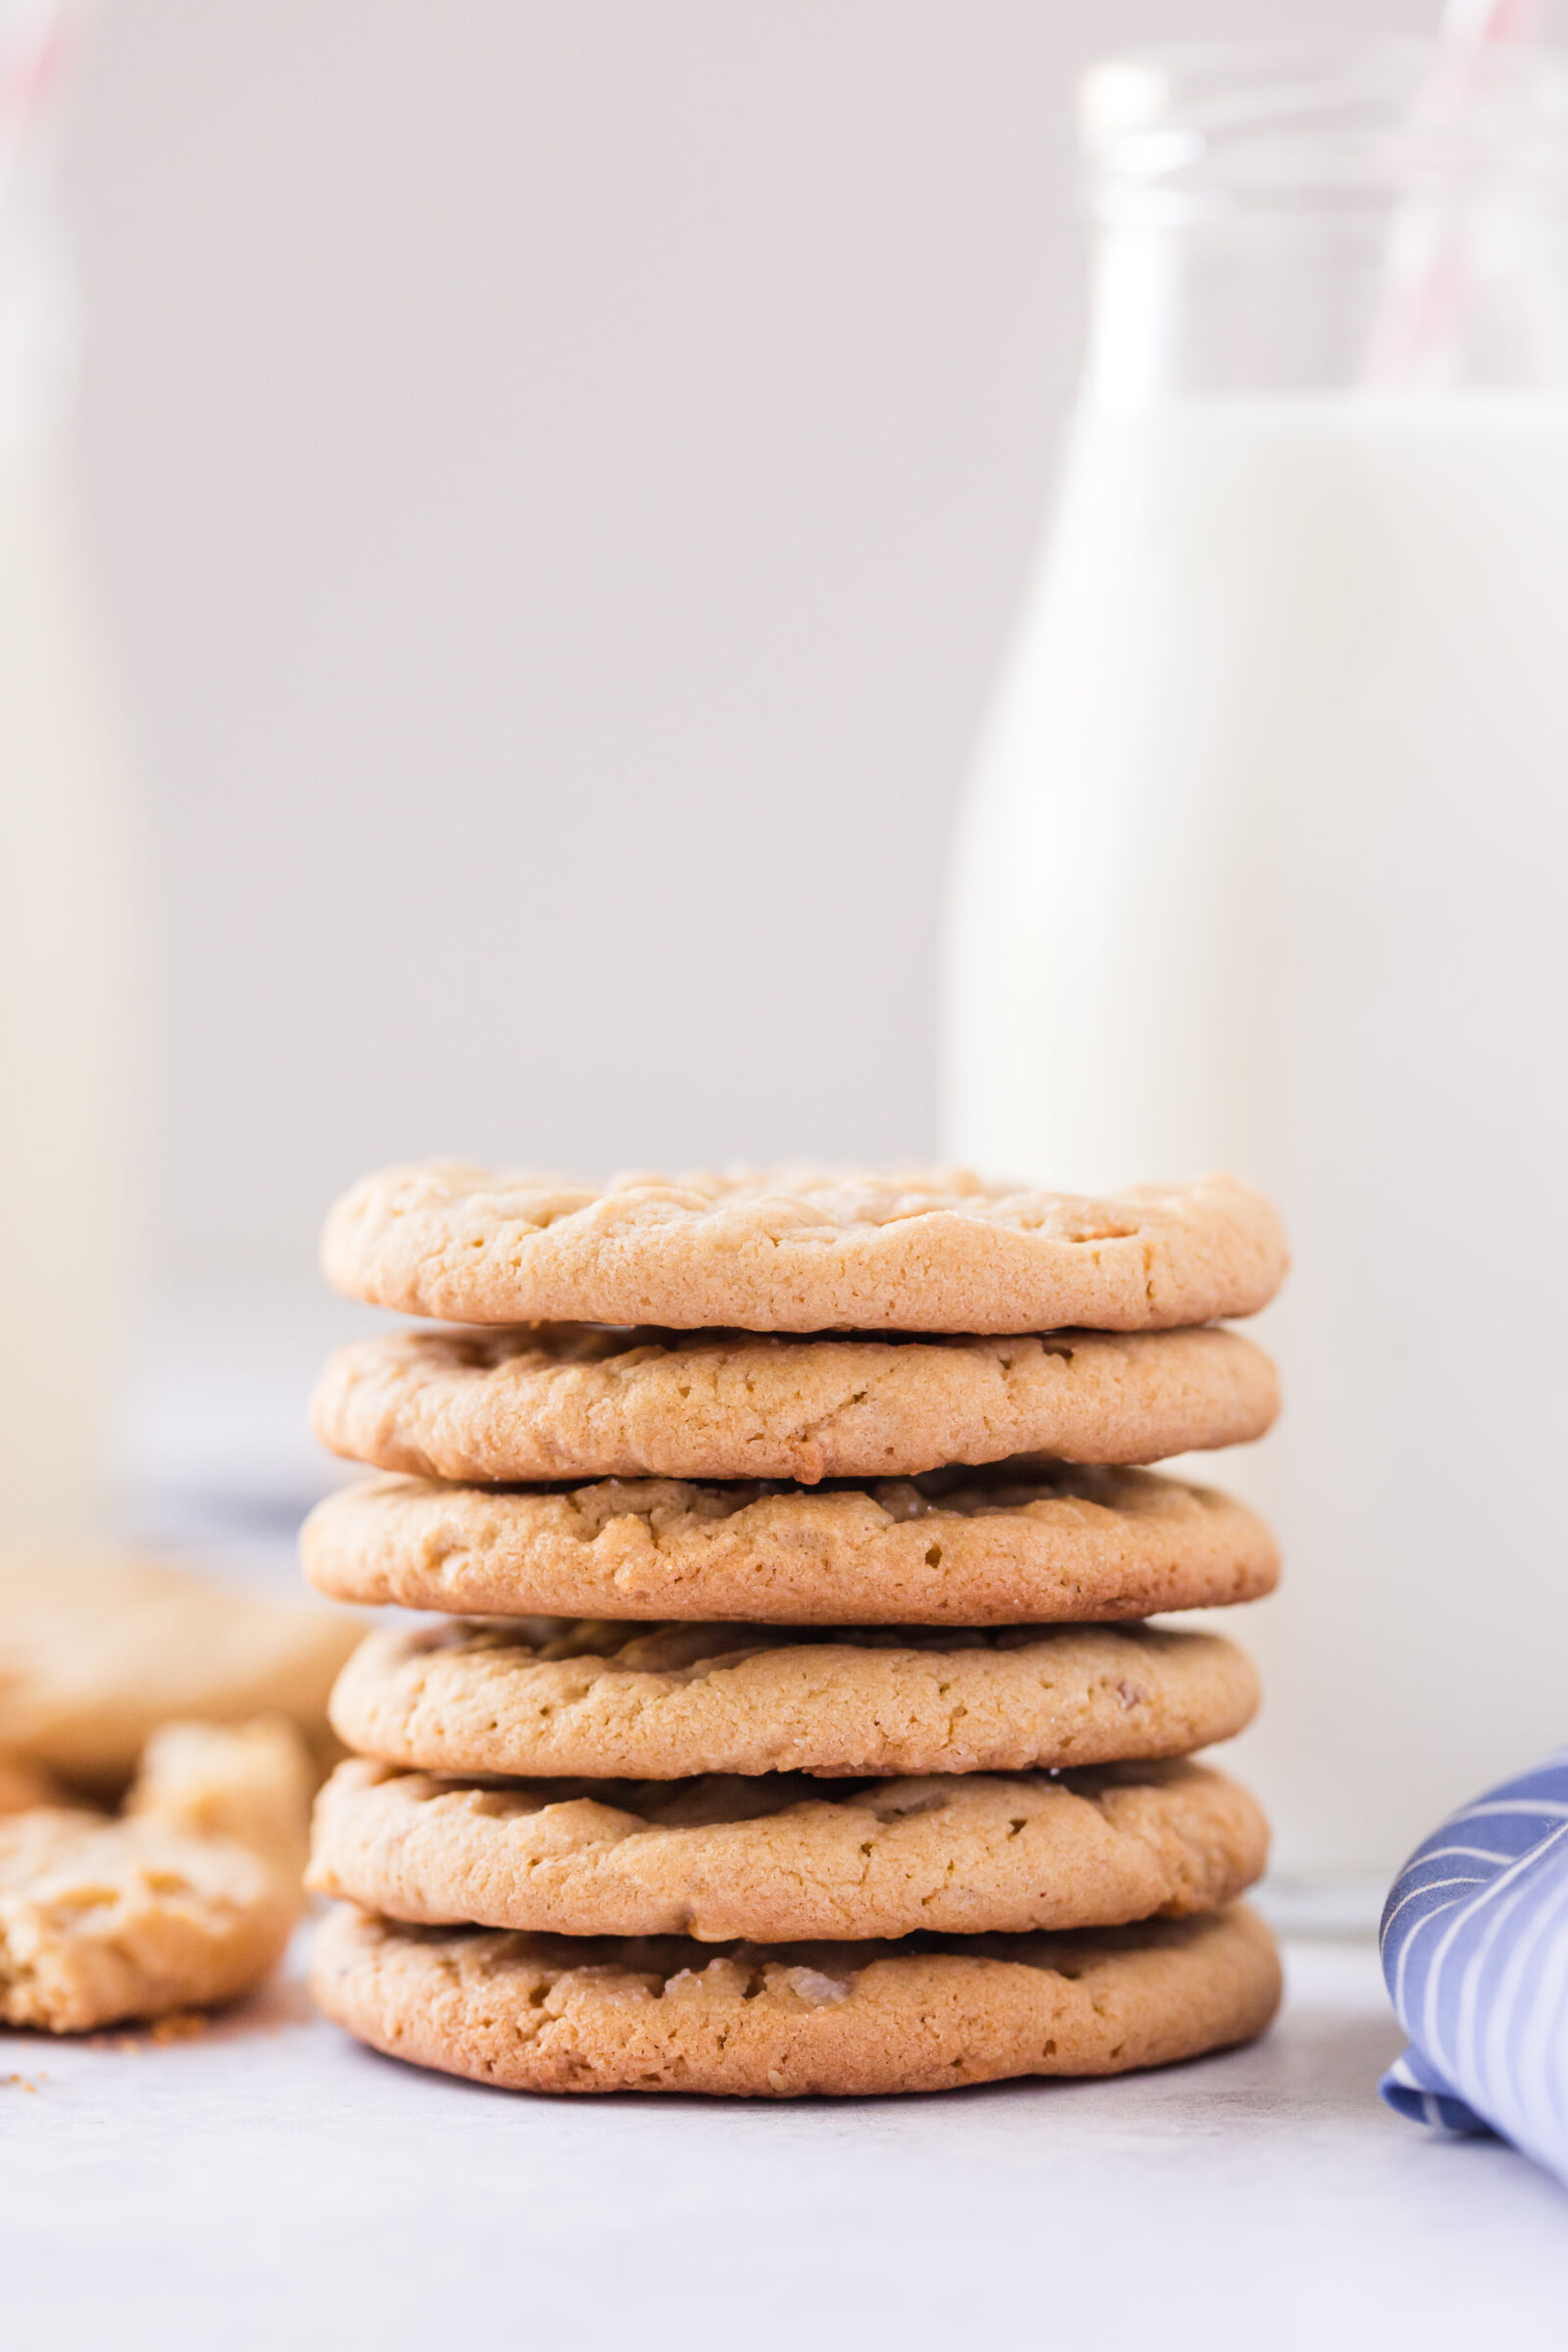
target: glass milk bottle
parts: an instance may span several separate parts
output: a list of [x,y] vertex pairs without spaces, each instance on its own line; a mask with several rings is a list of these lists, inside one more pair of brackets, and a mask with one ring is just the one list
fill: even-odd
[[0,0],[0,1544],[89,1541],[107,1529],[111,1480],[111,1420],[127,1259],[127,1075],[131,990],[123,816],[74,565],[67,448],[72,336],[64,281],[51,250],[38,173],[38,106],[60,49],[57,11]]
[[1386,1872],[1447,1804],[1568,1736],[1568,1513],[1555,1486],[1568,1391],[1568,348],[1564,265],[1568,74],[1545,56],[1375,40],[1155,53],[1097,69],[1083,91],[1096,233],[1092,340],[1056,506],[960,820],[949,918],[947,1149],[993,1171],[1084,1188],[1230,1166],[1278,1197],[1295,1244],[1293,1283],[1258,1330],[1286,1369],[1287,1420],[1262,1448],[1198,1469],[1255,1495],[1281,1527],[1288,1566],[1282,1594],[1231,1626],[1263,1666],[1266,1707],[1239,1756],[1272,1806],[1286,1874]]

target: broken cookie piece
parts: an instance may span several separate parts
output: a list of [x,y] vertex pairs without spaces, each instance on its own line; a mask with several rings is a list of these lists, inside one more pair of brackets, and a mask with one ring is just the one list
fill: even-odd
[[122,1817],[66,1804],[40,1804],[0,1818],[0,2023],[65,2034],[229,2001],[260,1984],[281,1955],[300,1908],[298,1854],[311,1765],[296,1732],[281,1721],[236,1728],[173,1725],[157,1736]]

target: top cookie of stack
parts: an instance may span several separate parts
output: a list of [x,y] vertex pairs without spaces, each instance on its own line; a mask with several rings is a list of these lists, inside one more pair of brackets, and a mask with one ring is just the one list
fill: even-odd
[[797,1164],[771,1171],[623,1176],[597,1190],[523,1172],[496,1173],[451,1161],[372,1174],[356,1186],[331,1210],[322,1245],[327,1278],[350,1297],[415,1313],[480,1325],[563,1320],[771,1332],[878,1331],[1017,1334],[1073,1325],[1114,1332],[1156,1330],[1256,1312],[1276,1292],[1288,1262],[1279,1221],[1263,1197],[1223,1175],[1181,1186],[1141,1186],[1104,1200],[990,1185],[965,1170],[853,1172]]

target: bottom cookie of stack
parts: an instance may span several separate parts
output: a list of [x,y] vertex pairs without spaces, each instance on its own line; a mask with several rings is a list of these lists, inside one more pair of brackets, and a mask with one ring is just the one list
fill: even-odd
[[1280,2000],[1279,1963],[1269,1931],[1243,1905],[1192,1918],[1059,1935],[910,1936],[898,1941],[710,1946],[681,1937],[574,1939],[558,1936],[402,1925],[342,1905],[320,1927],[313,1953],[312,1989],[324,2012],[371,2047],[423,2066],[509,2088],[555,2092],[640,2090],[773,2096],[928,2091],[1022,2076],[1102,2076],[1188,2059],[1250,2039],[1267,2026]]

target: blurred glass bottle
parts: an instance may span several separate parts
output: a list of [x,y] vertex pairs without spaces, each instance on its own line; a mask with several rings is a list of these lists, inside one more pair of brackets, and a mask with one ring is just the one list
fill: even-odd
[[1551,1467],[1568,1404],[1568,318],[1564,268],[1568,73],[1544,54],[1373,39],[1156,53],[1097,68],[1082,94],[1097,232],[1090,356],[1055,514],[984,741],[956,850],[948,965],[948,1148],[988,1169],[1087,1188],[1229,1164],[1278,1195],[1298,1268],[1265,1332],[1288,1372],[1288,1420],[1259,1453],[1215,1465],[1277,1514],[1291,1570],[1283,1595],[1237,1630],[1263,1654],[1268,1704],[1250,1743],[1289,1871],[1384,1869],[1448,1801],[1565,1733],[1557,1678],[1538,1661],[1568,1649],[1564,1522]]
[[87,1540],[107,1525],[111,1480],[111,1416],[126,1290],[132,995],[125,822],[94,649],[78,587],[67,446],[74,344],[68,282],[54,251],[45,166],[49,109],[68,31],[59,10],[32,0],[0,0],[0,1539]]

